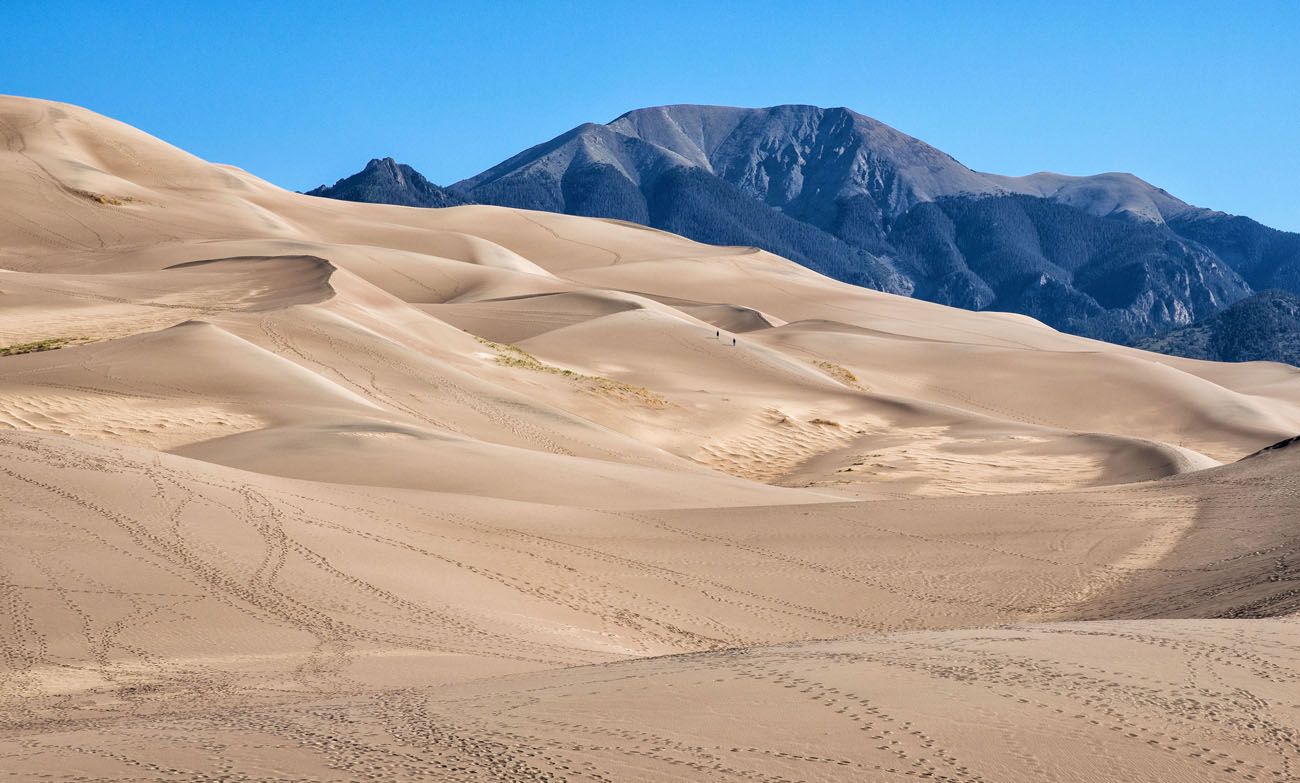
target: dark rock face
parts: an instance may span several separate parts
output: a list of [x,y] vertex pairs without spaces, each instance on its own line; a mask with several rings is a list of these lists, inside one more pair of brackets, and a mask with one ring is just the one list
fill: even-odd
[[1300,297],[1285,291],[1269,290],[1251,296],[1192,326],[1175,330],[1141,341],[1139,346],[1147,349],[1190,358],[1235,362],[1265,360],[1282,362],[1300,366]]
[[993,309],[1027,314],[1065,331],[1120,342],[1130,342],[1173,325],[1188,325],[1251,293],[1241,276],[1203,247],[1180,237],[1165,225],[1100,217],[1052,200],[1022,195],[945,198],[915,207],[895,222],[888,236],[902,270],[918,284],[914,296],[970,309]]
[[398,163],[391,158],[372,159],[361,172],[340,180],[332,186],[323,185],[306,193],[309,195],[351,201],[421,207],[447,207],[473,203],[460,195],[431,183],[422,175],[409,166]]
[[1170,221],[1170,227],[1182,236],[1202,244],[1243,275],[1247,282],[1257,290],[1276,288],[1300,293],[1300,234],[1279,231],[1262,225],[1249,218],[1202,210],[1193,210]]
[[907,281],[895,271],[891,264],[814,227],[785,215],[746,196],[734,185],[695,169],[678,167],[656,178],[647,195],[649,225],[711,244],[755,246],[786,257],[823,274],[843,281],[894,293],[910,294]]
[[848,109],[792,105],[760,109],[683,105],[635,110],[607,124],[584,124],[446,189],[431,185],[410,168],[375,160],[361,173],[313,194],[358,200],[433,206],[471,202],[626,220],[664,229],[707,243],[757,246],[843,281],[974,310],[994,309],[1028,314],[1062,330],[1126,344],[1199,322],[1266,287],[1300,292],[1300,235],[1276,231],[1248,219],[1193,207],[1128,173],[1075,177],[1044,173],[1012,178],[973,171],[934,147]]

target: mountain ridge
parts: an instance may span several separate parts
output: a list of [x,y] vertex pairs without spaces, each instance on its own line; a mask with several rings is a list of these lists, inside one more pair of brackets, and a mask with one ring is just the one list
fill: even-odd
[[[1191,208],[1186,203],[1128,172],[1111,172],[1081,177],[1044,171],[1022,176],[1007,176],[974,171],[949,154],[870,117],[844,107],[824,108],[803,104],[789,104],[757,109],[686,104],[674,104],[628,111],[606,124],[586,123],[449,187],[468,192],[508,175],[526,161],[531,163],[554,153],[572,139],[586,134],[617,135],[644,142],[680,161],[720,176],[735,163],[733,146],[760,133],[766,141],[805,139],[817,144],[829,137],[851,142],[844,133],[859,128],[868,144],[859,150],[906,173],[896,211],[901,212],[913,204],[946,196],[1023,194],[1058,198],[1078,206],[1087,194],[1111,197],[1104,214],[1123,212],[1158,221]],[[840,195],[855,195],[870,191],[867,187],[854,188],[870,178],[871,166],[863,166],[849,175]],[[757,189],[761,176],[750,169],[743,178]],[[621,173],[640,184],[634,172],[620,165]],[[1128,201],[1115,196],[1126,188],[1139,194],[1121,193]],[[1103,215],[1100,204],[1091,210]],[[737,138],[743,128],[750,132]],[[880,191],[888,188],[882,179]]]
[[604,124],[585,123],[443,189],[478,203],[625,220],[668,230],[707,243],[761,247],[842,281],[968,309],[1018,312],[1070,333],[1127,344],[1198,322],[1268,286],[1300,293],[1300,237],[1192,205],[1133,174],[1119,171],[1081,177],[1047,172],[1012,177],[975,171],[943,151],[852,109],[790,104],[759,109],[678,104],[631,110]]

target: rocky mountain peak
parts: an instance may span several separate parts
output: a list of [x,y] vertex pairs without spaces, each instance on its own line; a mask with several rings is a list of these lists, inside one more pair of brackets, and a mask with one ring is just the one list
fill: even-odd
[[349,177],[339,180],[332,186],[323,185],[306,193],[308,195],[345,200],[424,207],[446,207],[474,203],[464,197],[430,182],[416,170],[389,157],[371,159],[361,171]]

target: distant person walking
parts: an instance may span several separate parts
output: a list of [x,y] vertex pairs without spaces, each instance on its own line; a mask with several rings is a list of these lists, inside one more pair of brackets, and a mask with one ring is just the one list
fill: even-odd
[[736,346],[736,339],[734,336],[732,339],[732,343],[733,347]]

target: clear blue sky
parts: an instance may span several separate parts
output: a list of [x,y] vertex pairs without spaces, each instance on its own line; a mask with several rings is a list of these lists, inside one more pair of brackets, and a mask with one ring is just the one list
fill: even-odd
[[631,108],[680,102],[756,106],[796,103],[851,107],[934,144],[973,168],[1000,173],[1131,171],[1194,203],[1254,217],[1277,228],[1300,229],[1300,1],[1245,3],[1147,2],[785,3],[515,2],[229,3],[0,0],[0,92],[70,101],[118,118],[213,161],[235,164],[282,186],[301,190],[355,172],[372,156],[393,156],[446,185],[586,121],[607,121]]

